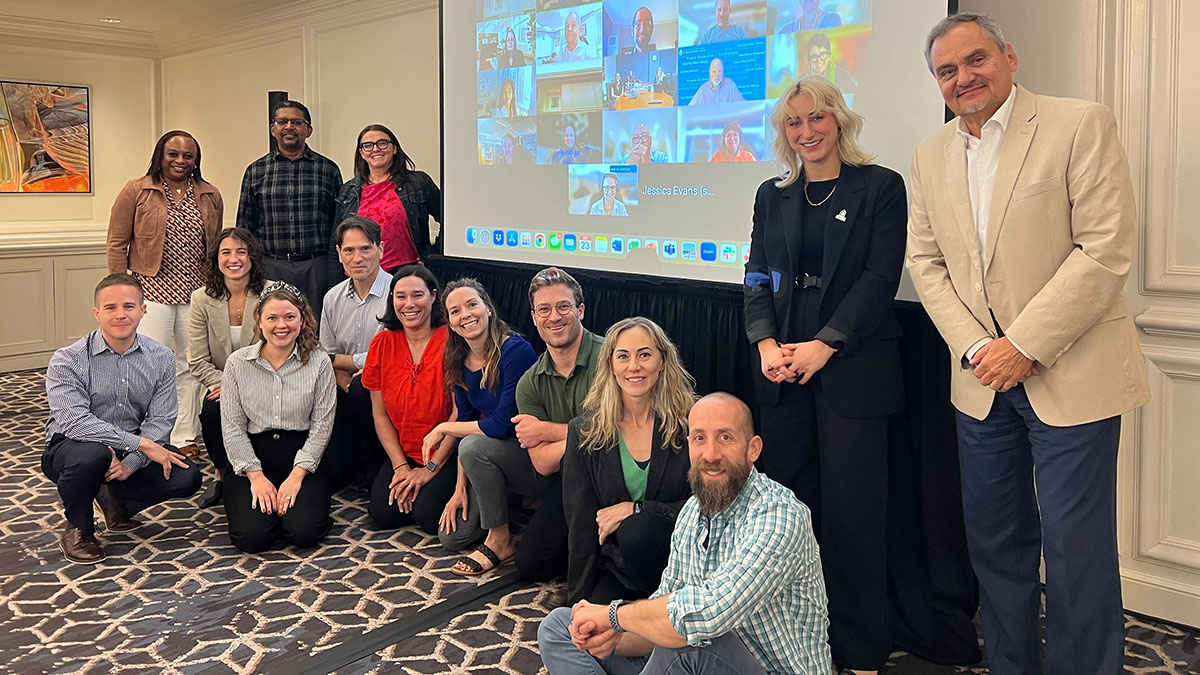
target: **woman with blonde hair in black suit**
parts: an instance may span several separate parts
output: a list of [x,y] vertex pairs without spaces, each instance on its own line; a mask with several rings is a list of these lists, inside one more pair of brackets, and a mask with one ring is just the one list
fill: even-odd
[[682,365],[675,346],[658,325],[642,316],[617,321],[606,333],[595,376],[584,405],[587,412],[569,423],[562,469],[565,512],[568,526],[568,603],[584,599],[598,603],[646,597],[656,589],[667,561],[675,518],[691,493],[687,477],[690,462],[686,446],[688,413],[694,401],[694,380]]

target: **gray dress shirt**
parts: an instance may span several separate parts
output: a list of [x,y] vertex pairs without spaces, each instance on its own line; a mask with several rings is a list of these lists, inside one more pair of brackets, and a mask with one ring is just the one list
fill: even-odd
[[248,471],[261,471],[262,467],[248,436],[268,430],[309,430],[309,436],[295,457],[294,465],[303,468],[311,474],[316,471],[330,438],[336,407],[336,388],[331,361],[319,352],[310,353],[307,364],[302,362],[298,352],[294,351],[279,369],[275,370],[259,353],[263,343],[259,342],[234,352],[226,363],[220,399],[223,436],[229,460],[236,474],[243,475]]
[[175,386],[175,356],[167,347],[143,335],[138,335],[132,347],[122,354],[112,351],[100,331],[96,330],[72,344],[56,351],[47,367],[46,384],[50,413],[46,426],[47,444],[56,432],[74,441],[102,443],[112,448],[130,470],[137,471],[151,462],[138,448],[143,437],[162,445],[167,444],[177,416],[177,398]]
[[392,276],[381,269],[365,299],[360,299],[354,289],[352,279],[347,279],[331,288],[324,297],[321,313],[319,338],[322,347],[328,354],[352,354],[356,368],[360,370],[364,367],[368,349],[373,338],[383,327],[379,320],[386,309]]

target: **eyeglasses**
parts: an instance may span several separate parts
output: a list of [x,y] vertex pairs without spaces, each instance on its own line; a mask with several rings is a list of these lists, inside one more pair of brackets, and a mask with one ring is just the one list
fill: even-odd
[[618,187],[614,185],[604,185],[602,188],[603,191],[607,192],[611,191],[615,191]]
[[541,318],[546,318],[550,316],[552,310],[559,315],[567,315],[577,306],[573,303],[568,301],[562,301],[552,306],[548,304],[539,305],[533,308],[534,313]]
[[276,126],[283,127],[291,126],[299,128],[309,124],[306,120],[302,119],[282,118],[275,118],[273,122]]
[[382,139],[375,141],[367,141],[359,144],[359,149],[362,151],[370,151],[374,149],[385,150],[393,143],[388,139]]
[[635,134],[632,138],[634,142],[639,142],[648,143],[652,137],[648,134]]

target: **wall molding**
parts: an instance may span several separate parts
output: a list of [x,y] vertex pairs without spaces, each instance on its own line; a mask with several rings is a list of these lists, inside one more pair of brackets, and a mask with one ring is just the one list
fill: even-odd
[[303,0],[283,8],[257,8],[251,5],[239,11],[224,14],[186,26],[173,28],[168,35],[163,33],[155,33],[160,56],[167,57],[198,52],[213,48],[251,41],[271,41],[274,33],[300,29],[309,25],[337,25],[341,22],[351,25],[374,18],[385,18],[438,7],[438,0]]
[[1190,452],[1190,444],[1176,442],[1175,422],[1177,415],[1184,412],[1174,398],[1177,384],[1200,384],[1200,350],[1156,345],[1144,345],[1143,350],[1151,365],[1149,376],[1152,398],[1140,411],[1140,422],[1133,480],[1134,530],[1132,559],[1167,567],[1193,574],[1200,572],[1200,540],[1179,537],[1170,518],[1174,500],[1187,498],[1172,491],[1172,479],[1176,477],[1173,461],[1173,452]]
[[1200,310],[1194,309],[1156,306],[1152,306],[1135,318],[1136,325],[1149,336],[1173,338],[1180,338],[1196,340],[1200,339]]
[[159,48],[152,33],[110,26],[90,25],[59,21],[4,15],[0,15],[0,37],[4,44],[43,49],[52,44],[55,49],[147,58],[159,57]]

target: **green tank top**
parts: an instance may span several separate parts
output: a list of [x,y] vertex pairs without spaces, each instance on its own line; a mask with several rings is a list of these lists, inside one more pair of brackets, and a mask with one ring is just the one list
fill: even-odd
[[622,437],[618,431],[618,438],[621,461],[625,484],[632,501],[644,501],[646,492],[649,460],[643,463],[635,460],[630,453]]

